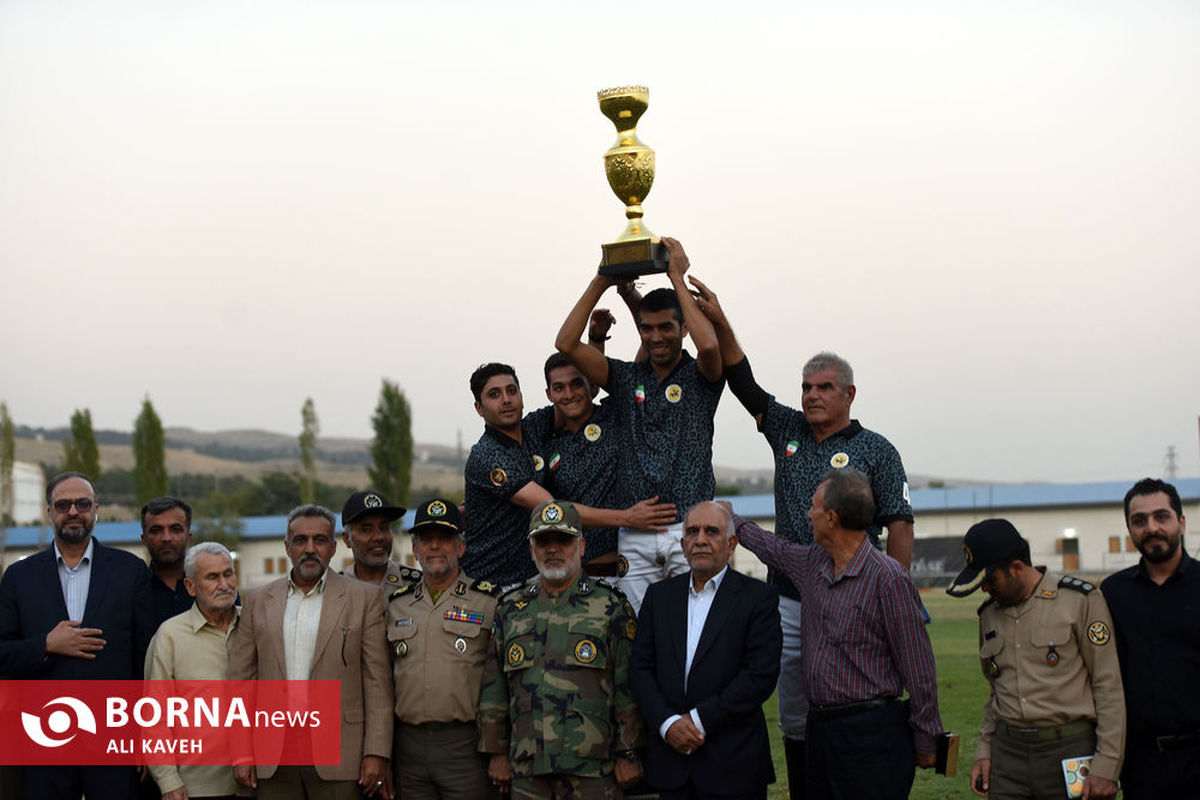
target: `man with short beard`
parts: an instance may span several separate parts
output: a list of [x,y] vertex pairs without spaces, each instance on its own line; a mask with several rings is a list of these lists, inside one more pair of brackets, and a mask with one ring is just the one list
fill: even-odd
[[475,721],[484,666],[491,641],[491,630],[499,587],[485,580],[474,580],[460,570],[459,561],[465,548],[461,518],[456,503],[444,498],[432,498],[419,504],[411,532],[413,551],[422,568],[421,581],[393,590],[387,609],[387,637],[392,656],[396,716],[399,721],[394,748],[398,790],[405,800],[484,800],[491,789],[486,776],[486,759],[475,750]]
[[162,496],[148,501],[141,509],[142,542],[148,551],[151,593],[153,598],[156,629],[166,620],[192,608],[193,600],[184,585],[184,560],[191,538],[190,526],[192,518],[192,509],[184,500],[170,496]]
[[621,592],[582,573],[584,545],[580,512],[568,501],[552,500],[536,507],[529,520],[529,549],[539,575],[501,597],[496,610],[493,639],[479,704],[479,750],[492,755],[487,773],[503,793],[511,785],[513,798],[571,797],[580,800],[617,800],[621,787],[634,784],[642,773],[636,749],[642,742],[642,729],[629,681],[629,662],[637,625],[632,608]]
[[1168,482],[1147,478],[1137,482],[1124,497],[1125,519],[1130,538],[1142,556],[1139,563],[1107,577],[1101,588],[1112,614],[1123,681],[1128,722],[1124,765],[1121,774],[1121,787],[1127,800],[1189,796],[1200,786],[1200,703],[1196,702],[1195,688],[1200,678],[1200,566],[1183,548],[1186,521],[1177,489]]
[[[51,547],[9,566],[0,582],[0,676],[13,679],[63,680],[140,679],[147,646],[153,631],[152,604],[146,566],[137,556],[104,545],[91,537],[99,510],[91,480],[78,472],[63,472],[51,478],[46,487],[47,515],[55,534]],[[131,766],[53,766],[26,767],[26,796],[40,800],[75,800],[85,793],[89,800],[125,800],[136,793],[136,772]]]
[[344,504],[341,514],[343,528],[342,541],[353,552],[354,561],[342,570],[342,574],[380,587],[385,604],[393,591],[401,586],[412,584],[420,579],[420,571],[399,564],[391,559],[394,543],[391,524],[404,516],[406,509],[400,506],[392,506],[378,491],[368,490],[352,494]]

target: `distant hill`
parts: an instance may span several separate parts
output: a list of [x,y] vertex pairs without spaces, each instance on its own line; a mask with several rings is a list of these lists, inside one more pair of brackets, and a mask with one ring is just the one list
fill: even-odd
[[[223,476],[240,475],[256,478],[265,472],[296,470],[300,447],[296,435],[253,429],[228,430],[204,432],[178,426],[164,429],[167,452],[167,470],[173,474],[188,472]],[[322,481],[341,485],[366,486],[366,468],[370,462],[370,439],[344,437],[319,437],[317,444],[318,474]],[[416,443],[414,447],[413,488],[428,487],[443,491],[461,492],[462,471],[468,450],[440,444]],[[46,429],[17,426],[17,459],[46,464],[58,464],[62,455],[62,441],[69,436],[69,428]],[[745,470],[714,465],[718,486],[736,487],[744,493],[770,493],[773,487],[773,469]],[[132,469],[131,432],[98,429],[95,436],[100,447],[102,468]],[[975,481],[940,479],[923,475],[910,475],[910,485],[915,488],[932,484],[952,486],[975,485]]]

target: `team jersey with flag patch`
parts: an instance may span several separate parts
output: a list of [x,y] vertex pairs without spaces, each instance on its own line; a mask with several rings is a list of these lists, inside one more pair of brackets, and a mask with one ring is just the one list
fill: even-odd
[[[545,463],[543,484],[554,497],[598,508],[625,508],[617,500],[617,473],[621,451],[621,436],[613,398],[609,396],[594,408],[592,415],[578,431],[554,427],[553,405],[527,415],[527,432],[531,441],[535,441]],[[585,530],[585,562],[617,549],[616,528],[589,528]]]
[[[861,426],[857,420],[818,443],[802,412],[779,403],[772,396],[760,428],[772,449],[775,465],[775,531],[791,541],[806,545],[813,543],[813,532],[807,515],[813,495],[823,476],[830,469],[852,467],[866,474],[870,480],[876,508],[875,520],[868,530],[873,542],[878,544],[883,526],[893,521],[913,521],[906,475],[899,453],[886,438]],[[768,581],[783,595],[797,599],[798,594],[787,578],[771,570]]]
[[648,360],[627,362],[609,358],[608,390],[624,435],[624,449],[619,461],[618,492],[620,508],[657,495],[660,501],[676,504],[680,518],[695,503],[713,498],[715,487],[712,459],[713,418],[726,381],[709,382],[700,372],[696,360],[684,350],[680,364],[660,382]]
[[530,482],[542,483],[544,468],[542,457],[526,445],[488,426],[483,435],[472,448],[465,467],[466,550],[460,564],[465,572],[503,586],[526,580],[537,573],[529,552],[526,536],[530,512],[511,501],[512,496]]

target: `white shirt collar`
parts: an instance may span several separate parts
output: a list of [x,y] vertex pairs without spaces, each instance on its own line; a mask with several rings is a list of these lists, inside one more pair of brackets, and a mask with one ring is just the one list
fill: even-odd
[[701,593],[710,591],[710,586],[712,592],[715,593],[729,568],[728,563],[724,568],[705,583],[703,588],[698,592],[695,588],[694,580],[689,572],[689,579],[688,583],[689,593],[692,596],[697,596]]
[[[94,553],[95,539],[89,536],[88,545],[76,567],[80,566],[85,562],[89,564],[93,558]],[[55,539],[53,544],[55,553],[55,559],[56,563],[61,564],[65,567],[65,561],[59,547],[57,539]]]

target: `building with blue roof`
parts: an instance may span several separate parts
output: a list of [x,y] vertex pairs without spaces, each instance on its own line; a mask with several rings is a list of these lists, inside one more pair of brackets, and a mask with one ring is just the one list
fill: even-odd
[[[1072,483],[1000,484],[911,490],[917,541],[912,569],[932,581],[955,574],[962,566],[960,539],[970,525],[990,517],[1008,518],[1030,542],[1034,561],[1057,571],[1102,575],[1134,563],[1139,556],[1126,535],[1123,513],[1123,496],[1136,479],[1125,481]],[[290,569],[283,547],[286,518],[280,515],[244,518],[240,544],[236,551],[242,587],[253,588],[283,575]],[[49,545],[53,535],[46,525],[7,528],[4,561],[9,564]],[[145,558],[139,522],[100,522],[93,534],[106,544],[118,546]],[[736,512],[770,529],[774,523],[774,499],[772,494],[721,497],[733,503]],[[1200,477],[1173,480],[1184,503],[1185,516],[1190,511],[1200,517]],[[765,575],[765,568],[746,550],[735,551],[735,567],[750,574]],[[414,566],[408,537],[398,532],[394,559]],[[339,542],[333,565],[339,570],[353,560],[348,547]],[[415,519],[411,510],[395,528],[406,532]],[[514,545],[525,547],[524,539]]]

